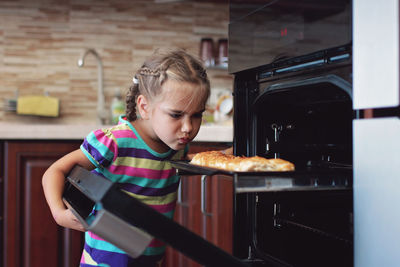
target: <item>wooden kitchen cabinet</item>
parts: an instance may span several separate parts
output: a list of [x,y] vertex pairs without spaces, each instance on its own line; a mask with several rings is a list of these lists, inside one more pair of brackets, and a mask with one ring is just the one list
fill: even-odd
[[[0,141],[0,163],[1,168],[0,185],[0,196],[2,203],[0,210],[0,225],[2,230],[0,234],[0,254],[1,266],[14,267],[27,266],[32,267],[45,266],[71,267],[78,266],[82,250],[84,239],[83,233],[62,228],[54,222],[44,197],[41,181],[43,173],[56,160],[69,152],[79,148],[81,141]],[[213,216],[204,215],[201,211],[201,176],[187,176],[182,178],[182,201],[176,206],[175,220],[187,228],[227,251],[232,252],[232,182],[229,177],[219,176],[207,177],[206,184],[206,211]],[[177,267],[194,267],[199,265],[175,250],[168,248],[166,258],[166,266]],[[219,150],[229,148],[226,143],[193,143],[189,153],[195,153],[207,150]]]
[[[201,186],[202,180],[201,176],[194,175],[192,176],[182,176],[181,183],[181,197],[177,204],[175,214],[175,221],[219,247],[232,254],[233,205],[233,184],[232,177],[219,175],[211,176],[205,178],[205,210],[201,211]],[[199,267],[200,265],[184,255],[170,247],[167,247],[165,267]],[[204,144],[198,143],[191,146],[190,154],[209,150],[221,150],[229,147],[225,144]]]
[[43,173],[56,160],[69,152],[79,148],[81,141],[5,141],[1,143],[2,152],[2,166],[3,184],[1,194],[3,206],[1,210],[4,218],[0,237],[2,241],[2,266],[13,267],[29,266],[30,267],[49,266],[72,267],[78,266],[83,246],[83,233],[63,228],[59,226],[54,222],[44,196],[41,181]]
[[3,199],[4,193],[3,194],[4,174],[4,143],[0,141],[0,201],[1,199],[0,206],[0,262],[2,267],[3,265],[3,243],[4,237],[3,233],[4,217],[4,212],[3,214],[4,205],[1,203],[4,203],[4,197]]
[[232,244],[233,222],[233,181],[232,176],[216,175],[211,177],[210,176],[211,190],[207,191],[206,199],[209,200],[206,204],[210,209],[209,216],[203,216],[207,222],[205,236],[207,240],[224,250],[232,254]]

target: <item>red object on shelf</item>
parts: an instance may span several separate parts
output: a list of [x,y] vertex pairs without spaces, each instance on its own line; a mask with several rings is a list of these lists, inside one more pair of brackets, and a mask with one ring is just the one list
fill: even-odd
[[215,65],[214,55],[213,50],[214,50],[213,39],[209,38],[203,38],[201,39],[200,50],[200,57],[206,67],[210,67]]
[[227,67],[228,65],[228,40],[226,39],[219,39],[218,44],[218,53],[217,64],[218,66]]

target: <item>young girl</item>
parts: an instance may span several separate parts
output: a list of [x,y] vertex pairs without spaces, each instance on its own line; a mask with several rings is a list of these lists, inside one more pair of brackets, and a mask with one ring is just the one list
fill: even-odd
[[[126,115],[120,118],[118,125],[108,129],[96,130],[87,136],[79,149],[63,157],[50,166],[43,176],[43,185],[45,196],[55,221],[61,226],[83,231],[83,227],[70,211],[64,205],[62,199],[65,177],[76,164],[80,165],[119,184],[121,188],[171,219],[174,212],[179,178],[174,170],[166,160],[173,159],[182,159],[186,156],[188,143],[194,139],[199,130],[206,103],[210,93],[210,84],[205,70],[200,62],[182,50],[177,50],[165,54],[157,53],[144,63],[134,77],[126,99],[127,106]],[[154,239],[139,258],[134,259],[115,246],[90,232],[86,232],[84,249],[81,260],[81,266],[160,266],[165,249],[164,244]]]

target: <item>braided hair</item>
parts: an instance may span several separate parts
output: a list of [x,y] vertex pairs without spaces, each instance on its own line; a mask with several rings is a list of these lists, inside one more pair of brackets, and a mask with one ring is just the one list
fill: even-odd
[[126,98],[126,116],[129,121],[133,121],[137,119],[137,113],[136,102],[139,95],[143,95],[150,100],[154,99],[162,93],[162,86],[168,79],[172,79],[176,81],[187,82],[194,84],[199,85],[200,94],[206,101],[210,94],[210,83],[205,69],[200,61],[182,49],[179,49],[164,53],[156,51],[140,68],[135,75],[133,84],[129,88]]

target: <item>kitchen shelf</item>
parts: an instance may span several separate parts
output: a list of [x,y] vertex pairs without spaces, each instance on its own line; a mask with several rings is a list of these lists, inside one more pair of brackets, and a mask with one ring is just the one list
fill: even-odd
[[205,68],[208,70],[222,70],[226,71],[228,70],[228,66],[210,66]]

